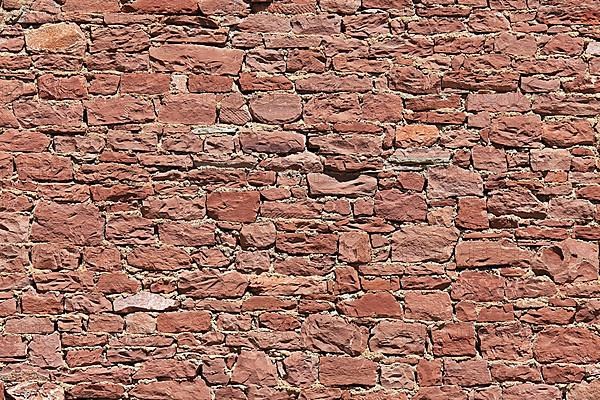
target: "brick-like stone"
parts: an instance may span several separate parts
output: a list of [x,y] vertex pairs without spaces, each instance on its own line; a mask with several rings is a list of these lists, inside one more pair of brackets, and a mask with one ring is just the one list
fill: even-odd
[[207,213],[209,217],[219,220],[220,219],[227,221],[238,222],[254,222],[258,215],[260,204],[260,197],[259,192],[253,191],[247,191],[243,192],[218,192],[212,193],[207,196]]
[[[320,358],[320,362],[319,379],[322,384],[329,386],[345,386],[349,385],[356,386],[375,386],[377,375],[376,364],[371,360],[359,358],[341,357],[328,356]],[[358,375],[356,371],[362,371]]]

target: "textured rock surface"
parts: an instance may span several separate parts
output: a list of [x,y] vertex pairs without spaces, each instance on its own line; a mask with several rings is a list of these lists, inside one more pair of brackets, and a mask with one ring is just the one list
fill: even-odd
[[0,39],[0,400],[600,400],[600,279],[599,271],[600,209],[600,3],[595,0],[2,0]]

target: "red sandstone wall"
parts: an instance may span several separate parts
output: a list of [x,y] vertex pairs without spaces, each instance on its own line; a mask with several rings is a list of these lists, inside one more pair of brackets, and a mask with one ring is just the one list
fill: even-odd
[[600,2],[589,0],[3,0],[0,47],[0,376],[7,399],[282,400],[591,400],[600,399],[600,338],[597,327],[600,305],[598,262],[600,179],[598,174],[597,119],[600,108]]

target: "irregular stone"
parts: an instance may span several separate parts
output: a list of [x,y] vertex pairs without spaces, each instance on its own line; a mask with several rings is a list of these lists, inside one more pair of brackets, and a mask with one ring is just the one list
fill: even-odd
[[530,153],[530,163],[533,171],[566,171],[570,170],[571,164],[571,155],[567,150],[561,149],[549,149],[547,148],[538,150],[532,149]]
[[531,260],[532,254],[528,251],[507,240],[503,239],[504,240],[492,241],[479,240],[475,241],[462,241],[456,246],[455,253],[457,267],[462,268],[497,267],[502,266],[513,266],[528,265]]
[[548,208],[548,217],[558,220],[569,221],[588,221],[593,219],[595,214],[595,206],[589,201],[581,199],[572,199],[560,197],[551,198]]
[[292,132],[276,131],[245,131],[240,134],[240,140],[242,148],[245,152],[259,152],[285,154],[303,151],[305,148],[305,143],[306,139],[304,135]]
[[236,49],[220,48],[200,45],[178,44],[164,44],[157,47],[151,47],[149,53],[152,66],[158,71],[196,73],[205,73],[217,75],[236,75],[240,72],[242,62],[244,55],[243,51]]
[[385,292],[379,292],[375,293],[367,293],[355,299],[342,301],[337,305],[341,313],[353,317],[402,317],[402,310],[400,305],[396,298],[391,293]]
[[546,214],[546,206],[533,195],[529,189],[518,187],[507,190],[502,190],[491,194],[487,202],[488,210],[491,213],[498,216],[505,215],[514,215],[523,218],[544,218]]
[[334,234],[325,234],[311,235],[303,233],[278,233],[276,239],[276,249],[289,254],[298,255],[321,254],[334,254],[337,252],[338,242],[338,236]]
[[62,356],[62,348],[59,334],[55,332],[49,335],[35,335],[29,345],[29,359],[32,364],[45,368],[59,368],[65,365]]
[[360,6],[361,2],[358,0],[320,0],[320,7],[325,11],[333,12],[343,14],[351,14],[355,12]]
[[325,174],[315,173],[309,173],[307,176],[308,185],[310,194],[317,196],[344,196],[349,197],[370,196],[374,194],[377,189],[377,179],[373,177],[365,175],[361,175],[356,179],[340,181],[333,177]]
[[255,96],[250,99],[250,111],[253,117],[258,121],[267,124],[280,124],[292,122],[298,119],[302,113],[302,102],[300,97],[295,94],[287,93],[280,93],[274,92]]
[[20,243],[28,241],[29,231],[29,219],[27,216],[15,213],[0,213],[0,219],[2,222],[0,225],[0,240],[5,243]]
[[449,260],[452,255],[460,233],[455,228],[447,228],[435,226],[415,225],[413,226],[407,226],[394,233],[392,247],[392,257],[393,261],[408,262],[420,262],[429,261],[444,262]]
[[588,145],[594,143],[594,133],[592,125],[587,120],[581,119],[565,119],[565,120],[546,122],[543,124],[542,135],[542,139],[547,145],[562,147],[570,147],[576,145]]
[[17,167],[17,171],[21,180],[56,181],[68,181],[73,179],[73,169],[72,162],[70,158],[58,156],[48,153],[31,153],[29,154],[20,154],[16,156],[15,163]]
[[196,125],[211,125],[215,123],[217,116],[217,101],[215,95],[211,94],[180,94],[176,95],[168,95],[163,98],[161,104],[158,109],[158,120],[162,123]]
[[313,350],[318,351],[332,353],[345,353],[356,356],[360,354],[365,350],[368,336],[366,331],[338,316],[322,314],[315,314],[307,317],[302,326],[301,332],[304,345]]
[[201,272],[189,272],[181,275],[178,284],[179,291],[191,297],[205,298],[203,297],[230,298],[241,297],[248,286],[248,281],[245,276],[237,272],[222,273],[207,271]]
[[50,74],[44,74],[38,78],[39,98],[59,100],[67,100],[80,99],[86,97],[87,93],[87,82],[83,76],[60,77]]
[[451,297],[455,300],[471,300],[479,302],[494,301],[502,301],[504,298],[504,290],[506,283],[505,279],[489,272],[479,271],[465,271],[460,273],[456,281],[452,284]]
[[176,333],[189,332],[201,332],[208,331],[211,326],[211,314],[205,311],[183,311],[179,312],[160,313],[157,319],[157,330],[160,332]]
[[257,217],[260,205],[260,194],[256,191],[246,191],[242,192],[216,192],[210,193],[207,197],[207,215],[213,219],[236,222],[254,222]]
[[567,239],[555,245],[542,248],[538,253],[531,267],[536,271],[541,271],[550,275],[555,282],[560,284],[576,282],[595,281],[598,277],[598,244],[572,239]]
[[68,395],[67,397],[78,399],[97,399],[116,400],[122,397],[125,393],[125,389],[122,385],[105,382],[100,383],[78,383],[67,390]]
[[276,236],[276,228],[272,221],[267,221],[265,222],[260,222],[244,225],[240,232],[240,243],[244,248],[253,247],[260,249],[265,249],[275,244]]
[[237,358],[231,378],[232,383],[261,385],[268,386],[275,386],[277,382],[277,371],[275,366],[269,357],[263,352],[242,350]]
[[413,125],[400,126],[396,128],[395,137],[395,142],[397,147],[426,147],[434,145],[440,136],[438,128],[433,125],[421,125],[417,124]]
[[532,356],[532,345],[533,333],[531,329],[518,323],[513,323],[506,325],[491,325],[480,328],[477,332],[481,343],[480,345],[482,354],[487,360],[503,360],[522,361],[529,360]]
[[468,111],[508,112],[525,112],[529,111],[531,107],[531,103],[526,96],[520,93],[481,94],[477,93],[468,94],[466,107]]
[[493,119],[489,135],[489,140],[493,143],[509,147],[537,147],[542,133],[542,123],[539,115],[520,115],[518,116],[503,116]]
[[37,206],[34,211],[34,220],[31,232],[31,240],[38,242],[47,241],[57,243],[66,243],[78,245],[99,245],[102,240],[102,235],[104,227],[104,220],[101,216],[97,207],[90,204],[64,204],[42,201]]
[[371,261],[372,257],[371,252],[372,252],[369,234],[366,232],[354,231],[352,232],[344,232],[340,234],[338,243],[339,259],[349,263],[367,263]]
[[140,383],[129,393],[139,399],[148,400],[211,400],[210,389],[202,379],[189,382],[183,381],[162,381],[146,383]]
[[437,356],[476,356],[476,337],[473,325],[469,323],[450,323],[441,327],[435,328],[432,331],[433,353]]
[[127,259],[128,263],[132,266],[138,268],[151,271],[170,271],[188,268],[191,264],[191,258],[185,250],[177,247],[166,245],[159,247],[149,247],[151,246],[136,247],[132,252],[128,254]]
[[453,165],[445,167],[439,166],[429,168],[428,173],[428,194],[434,198],[444,198],[458,196],[481,196],[483,193],[483,182],[481,176],[474,172]]
[[286,374],[285,380],[291,384],[303,387],[311,386],[318,379],[318,358],[301,352],[294,352],[285,358],[283,362]]
[[197,373],[197,366],[189,360],[163,359],[155,359],[143,362],[138,370],[133,374],[133,378],[137,380],[150,379],[187,379],[196,377]]
[[524,384],[519,384],[503,389],[503,399],[508,400],[517,400],[529,398],[535,399],[540,398],[551,400],[560,400],[562,396],[560,389],[554,386],[543,384],[526,383]]
[[129,96],[123,96],[114,98],[96,98],[96,99],[85,102],[88,118],[89,125],[108,125],[130,123],[143,123],[152,121],[155,117],[153,104],[149,101]]
[[[328,386],[345,386],[349,385],[356,386],[375,386],[377,378],[377,364],[371,360],[360,358],[340,357],[330,356],[320,357],[319,379],[322,384]],[[355,373],[360,370],[360,374]]]
[[133,10],[148,13],[180,14],[181,13],[192,13],[198,10],[198,2],[195,0],[185,0],[174,2],[166,2],[154,0],[136,0],[126,6]]
[[392,355],[423,355],[425,351],[425,345],[427,336],[427,332],[424,325],[417,323],[382,321],[377,324],[373,330],[373,334],[369,342],[369,347],[372,351]]
[[25,40],[28,50],[36,52],[63,53],[78,55],[82,55],[86,49],[86,38],[79,26],[73,23],[58,23],[54,24],[43,24],[39,28],[25,31]]
[[416,320],[451,320],[453,313],[452,303],[447,292],[432,293],[428,294],[415,292],[407,292],[404,299],[405,309],[405,318]]
[[594,400],[594,399],[600,391],[600,380],[596,380],[589,382],[584,382],[576,384],[568,391],[567,398],[569,400]]
[[486,200],[484,199],[473,197],[466,197],[464,198],[460,198],[458,202],[458,210],[456,218],[456,224],[458,227],[475,230],[486,229],[489,227],[489,221],[487,213]]
[[483,360],[469,360],[457,361],[450,359],[446,359],[444,362],[444,384],[456,385],[464,387],[484,385],[488,385],[493,381],[489,370],[487,361]]
[[357,94],[349,93],[337,93],[335,94],[327,94],[315,96],[306,103],[303,109],[305,123],[309,124],[357,121],[362,113]]
[[84,109],[80,102],[65,101],[63,102],[51,102],[40,100],[25,100],[13,103],[14,114],[18,121],[23,127],[30,128],[49,125],[49,126],[78,127],[82,125]]
[[538,334],[533,346],[534,358],[541,363],[574,363],[578,364],[595,363],[600,360],[600,355],[595,351],[600,343],[600,337],[596,333],[585,327],[548,327]]
[[376,215],[390,221],[405,222],[425,221],[427,213],[427,204],[425,199],[422,195],[403,193],[395,189],[377,191],[375,198],[374,206]]
[[386,388],[401,389],[407,389],[411,390],[416,388],[416,384],[414,372],[411,366],[407,364],[393,363],[393,364],[381,366],[381,385]]
[[144,291],[130,296],[118,298],[113,301],[113,311],[120,313],[129,313],[139,311],[162,311],[173,308],[178,303],[174,300],[161,295]]

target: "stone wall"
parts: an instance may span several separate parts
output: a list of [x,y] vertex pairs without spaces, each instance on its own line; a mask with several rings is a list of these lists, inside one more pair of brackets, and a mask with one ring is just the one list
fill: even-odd
[[598,400],[600,358],[598,257],[600,185],[597,141],[600,106],[600,2],[590,0],[2,0],[0,44],[0,377],[6,399],[279,400]]

